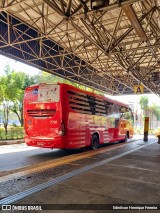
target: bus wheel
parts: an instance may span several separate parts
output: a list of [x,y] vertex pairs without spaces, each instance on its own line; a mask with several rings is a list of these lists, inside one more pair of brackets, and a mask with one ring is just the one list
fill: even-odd
[[98,148],[99,140],[97,135],[95,133],[92,137],[91,145],[91,149],[94,150],[96,150]]
[[121,143],[129,141],[128,140],[128,135],[126,133],[125,138],[126,139],[119,141]]

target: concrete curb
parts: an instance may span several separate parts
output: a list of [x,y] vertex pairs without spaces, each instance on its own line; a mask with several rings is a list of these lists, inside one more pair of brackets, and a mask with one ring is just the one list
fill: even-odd
[[0,146],[3,145],[7,145],[20,144],[25,142],[25,140],[23,139],[18,139],[16,140],[11,140],[1,141],[0,139]]

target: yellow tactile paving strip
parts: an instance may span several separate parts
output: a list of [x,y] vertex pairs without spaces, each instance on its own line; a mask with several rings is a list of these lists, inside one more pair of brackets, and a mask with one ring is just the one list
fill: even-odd
[[[127,146],[129,144],[118,144],[111,147],[104,148],[104,146],[102,149],[94,150],[86,152],[80,153],[81,154],[76,154],[69,156],[67,156],[60,158],[52,160],[46,161],[44,163],[40,163],[32,166],[29,166],[27,170],[23,171],[17,172],[14,173],[9,175],[3,176],[0,177],[0,183],[10,180],[22,177],[23,176],[24,176],[39,172],[52,168],[63,165],[71,163],[74,161],[80,160],[82,159],[89,158],[93,156],[98,154],[107,152],[118,148]],[[134,142],[129,142],[132,143]],[[26,170],[26,167],[25,168]]]

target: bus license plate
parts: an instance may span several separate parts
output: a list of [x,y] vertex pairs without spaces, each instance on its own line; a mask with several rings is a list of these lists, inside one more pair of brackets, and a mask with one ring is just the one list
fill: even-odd
[[40,146],[44,146],[46,144],[43,142],[37,142],[37,145]]

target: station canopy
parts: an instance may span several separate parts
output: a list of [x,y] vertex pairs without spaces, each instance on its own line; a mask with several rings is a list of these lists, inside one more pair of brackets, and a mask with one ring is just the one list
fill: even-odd
[[70,80],[112,95],[123,94],[133,94],[135,85],[143,85],[145,93],[151,92],[160,95],[160,0],[0,0],[0,53],[7,56],[34,66],[53,74],[63,77]]

